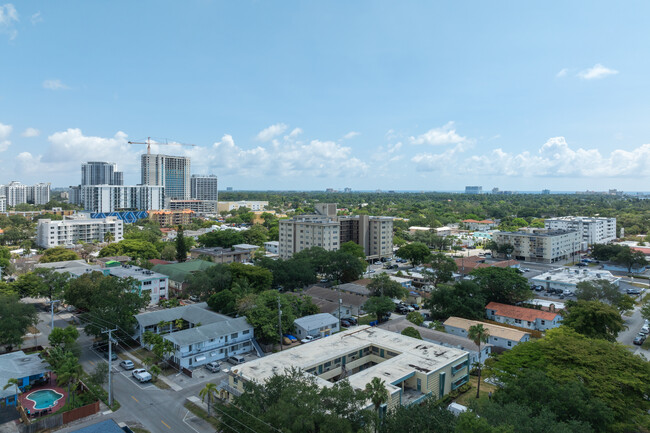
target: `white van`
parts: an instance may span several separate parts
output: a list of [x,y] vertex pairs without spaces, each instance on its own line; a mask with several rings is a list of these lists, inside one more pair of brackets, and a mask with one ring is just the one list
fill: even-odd
[[235,355],[230,357],[227,360],[227,362],[233,365],[236,365],[241,364],[245,362],[245,360],[243,356]]
[[469,409],[465,406],[457,403],[452,403],[448,405],[447,410],[449,411],[456,416],[460,415],[462,413],[467,411]]

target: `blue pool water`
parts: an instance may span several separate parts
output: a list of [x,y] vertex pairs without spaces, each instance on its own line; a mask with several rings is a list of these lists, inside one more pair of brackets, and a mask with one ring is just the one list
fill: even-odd
[[45,390],[41,390],[33,392],[26,397],[26,398],[35,402],[35,405],[34,409],[39,410],[48,408],[54,405],[60,399],[65,396],[64,395],[49,389]]

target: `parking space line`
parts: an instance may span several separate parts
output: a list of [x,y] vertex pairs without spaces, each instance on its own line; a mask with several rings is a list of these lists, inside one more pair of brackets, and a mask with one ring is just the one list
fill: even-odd
[[160,421],[169,429],[171,429],[171,427],[162,420]]
[[131,396],[135,401],[139,403],[139,400],[133,396]]
[[197,430],[186,421],[187,415],[191,413],[190,412],[188,409],[184,417],[183,418],[183,422],[191,428],[196,432],[199,433],[198,430]]

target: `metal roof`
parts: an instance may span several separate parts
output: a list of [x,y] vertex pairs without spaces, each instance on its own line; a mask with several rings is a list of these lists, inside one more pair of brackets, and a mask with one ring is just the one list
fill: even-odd
[[200,326],[164,335],[164,338],[180,346],[185,346],[206,341],[220,336],[248,330],[253,330],[253,326],[248,323],[245,317],[235,318],[231,318],[223,315],[224,320],[218,322],[209,324],[204,324]]
[[213,312],[207,309],[207,303],[200,303],[144,313],[139,314],[135,316],[140,326],[145,327],[155,325],[162,321],[169,322],[179,319],[183,319],[191,323],[201,323],[205,325],[225,320],[229,316],[224,316]]
[[324,326],[330,326],[338,324],[338,319],[331,314],[327,313],[320,313],[316,314],[307,316],[300,318],[294,320],[294,324],[303,328],[303,329],[310,330],[323,327]]

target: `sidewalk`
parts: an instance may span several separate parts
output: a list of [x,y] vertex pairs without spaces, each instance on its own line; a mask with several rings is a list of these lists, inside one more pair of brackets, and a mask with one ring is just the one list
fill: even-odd
[[[163,375],[159,375],[158,378],[160,380],[169,386],[172,390],[177,392],[182,390],[183,388],[175,383],[171,381],[166,377]],[[133,361],[142,364],[142,360],[141,360],[127,351],[121,352]]]

